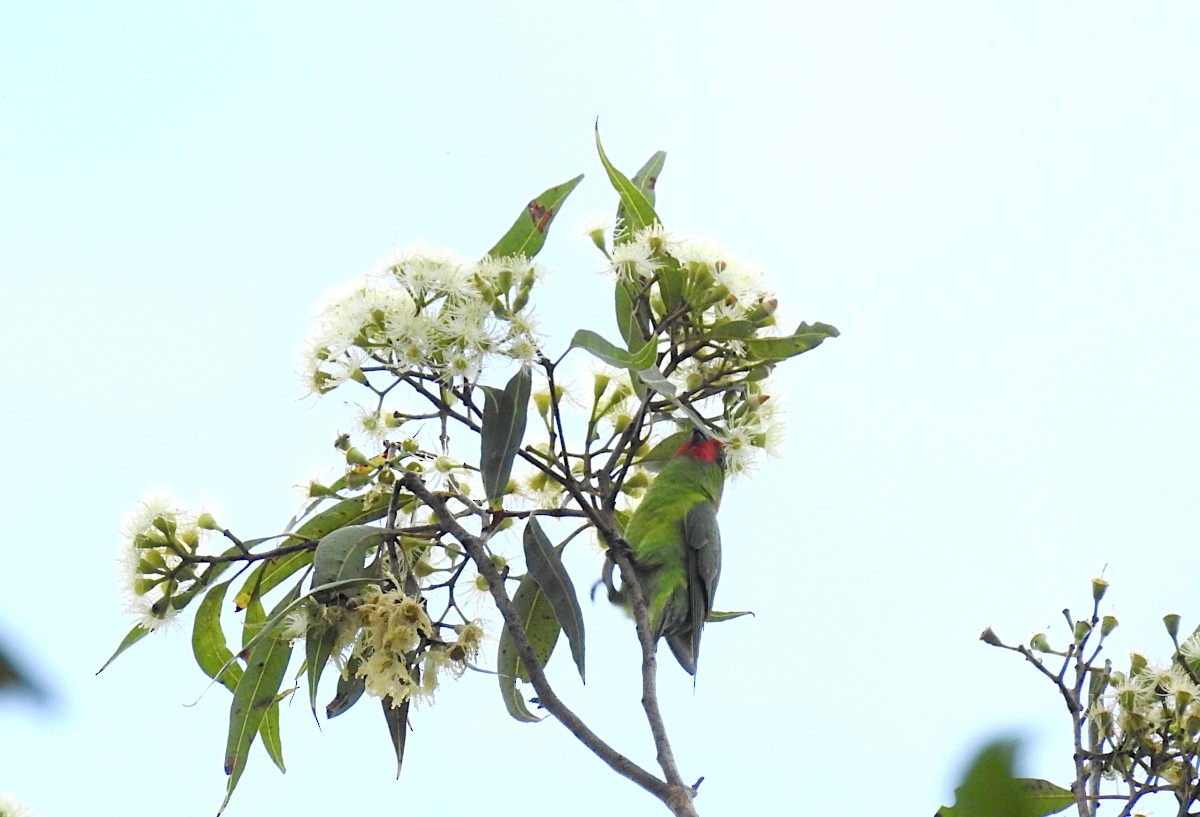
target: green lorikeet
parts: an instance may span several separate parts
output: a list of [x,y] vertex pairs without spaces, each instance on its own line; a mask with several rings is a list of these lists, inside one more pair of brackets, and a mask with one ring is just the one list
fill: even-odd
[[[723,490],[725,457],[722,443],[697,430],[665,465],[650,486],[625,528],[624,537],[633,549],[634,568],[647,601],[651,631],[663,636],[682,667],[690,674],[695,675],[702,629],[712,607],[721,567],[721,544],[716,518]],[[622,602],[624,594],[613,592],[609,583],[611,599]]]

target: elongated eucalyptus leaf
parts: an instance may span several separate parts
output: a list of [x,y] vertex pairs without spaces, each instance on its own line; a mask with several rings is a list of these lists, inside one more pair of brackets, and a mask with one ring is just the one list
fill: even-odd
[[637,377],[644,383],[655,391],[667,397],[674,397],[677,392],[676,386],[670,382],[657,366],[650,366],[650,367],[636,371]]
[[488,253],[496,257],[516,255],[523,255],[529,258],[534,257],[543,247],[549,227],[565,200],[583,178],[582,174],[566,182],[548,189],[527,204],[525,208],[508,231]]
[[[387,514],[387,502],[367,506],[365,496],[359,496],[337,502],[299,527],[294,533],[309,539],[320,539],[337,529],[380,520]],[[313,553],[310,549],[270,560],[266,560],[252,572],[235,598],[237,609],[244,609],[249,603],[253,590],[257,587],[259,593],[266,594],[296,572],[312,563]],[[293,543],[297,540],[285,540],[280,542]]]
[[503,390],[492,387],[482,387],[485,392],[485,404],[481,427],[481,457],[480,468],[486,496],[492,508],[499,509],[510,478],[513,462],[524,438],[531,388],[531,371],[529,365],[523,365]]
[[326,707],[326,719],[331,719],[349,710],[361,697],[365,690],[365,680],[356,674],[361,662],[356,656],[348,660],[345,674],[339,677],[335,696]]
[[400,776],[408,729],[408,716],[411,702],[407,700],[396,707],[392,707],[392,700],[389,695],[382,700],[383,712],[389,735],[395,750],[397,761],[397,780]]
[[[534,580],[528,574],[520,583],[512,599],[514,608],[527,633],[536,655],[543,666],[553,652],[560,630],[554,611],[545,594]],[[529,675],[517,653],[515,644],[506,626],[501,633],[498,650],[497,673],[503,700],[507,710],[514,719],[524,722],[536,722],[542,719],[528,711],[517,683],[518,679],[528,681]]]
[[654,366],[657,350],[657,341],[653,339],[644,343],[636,352],[630,352],[613,344],[591,330],[581,329],[576,332],[568,348],[582,348],[612,366],[637,371]]
[[[243,646],[241,652],[247,655],[265,639],[272,634],[278,624],[304,600],[319,595],[325,595],[338,590],[361,586],[374,580],[371,578],[355,578],[319,586],[298,597],[294,595],[299,591],[300,583],[275,607],[267,620],[256,626],[255,633],[251,636],[249,632],[244,633],[249,639]],[[218,671],[216,675],[222,675],[238,659],[235,657]]]
[[[197,610],[193,628],[192,640],[193,652],[198,664],[208,677],[213,678],[233,692],[242,674],[242,667],[231,660],[235,657],[228,646],[220,620],[221,609],[229,586],[229,580],[213,586],[205,596]],[[221,667],[228,667],[222,674]]]
[[[229,779],[225,796],[218,813],[224,810],[246,766],[249,751],[268,711],[276,701],[276,697],[286,673],[292,650],[290,642],[265,631],[248,654],[246,669],[234,692],[231,708],[224,767]],[[281,615],[299,598],[299,584],[276,606],[272,616]]]
[[96,673],[97,675],[103,671],[108,666],[121,654],[143,638],[150,634],[151,630],[145,628],[140,625],[135,625],[122,640],[117,648]]
[[645,294],[639,286],[621,276],[617,276],[614,288],[614,309],[619,331],[630,352],[643,349],[652,335],[650,313]]
[[752,338],[744,341],[748,356],[766,361],[783,360],[810,350],[821,344],[825,339],[839,336],[839,331],[831,325],[820,323],[811,324],[802,323],[792,335],[775,338]]
[[602,146],[597,122],[595,130],[595,140],[599,156],[612,185],[618,193],[625,212],[625,219],[614,240],[619,243],[632,237],[634,233],[659,221],[651,203],[643,190],[620,171],[610,162]]
[[366,554],[382,544],[384,536],[380,528],[367,525],[353,525],[330,532],[320,540],[315,551],[312,581],[314,588],[327,584],[370,576],[370,570],[365,564]]
[[281,772],[286,772],[282,751],[282,745],[280,727],[280,701],[293,690],[289,690],[278,694],[267,710],[259,729],[259,733],[263,740],[263,744],[273,762]]
[[[656,195],[655,190],[659,176],[665,164],[666,155],[665,151],[659,151],[652,155],[630,180],[634,186],[642,192],[651,207],[655,205]],[[614,238],[616,243],[620,243],[627,231],[627,208],[622,200],[618,205],[616,216],[617,232]]]
[[316,709],[316,700],[319,681],[329,661],[336,639],[337,632],[336,627],[321,622],[309,628],[305,639],[306,655],[306,671],[309,690],[310,705],[315,719],[319,722]]
[[559,625],[567,636],[573,659],[581,676],[581,680],[585,680],[584,624],[581,610],[573,584],[562,562],[561,553],[549,540],[535,517],[530,515],[523,537],[524,550],[529,574],[544,593],[552,608]]

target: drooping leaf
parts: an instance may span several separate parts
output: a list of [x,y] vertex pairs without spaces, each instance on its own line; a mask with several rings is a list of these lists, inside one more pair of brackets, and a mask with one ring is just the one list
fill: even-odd
[[486,496],[492,508],[499,509],[510,478],[513,462],[524,438],[530,397],[532,376],[529,365],[523,365],[503,390],[492,387],[482,387],[485,392],[485,404],[481,427],[481,455],[480,468]]
[[811,324],[801,323],[794,334],[781,337],[752,338],[744,341],[748,356],[765,361],[783,360],[810,350],[821,344],[825,339],[840,336],[838,330],[831,325],[820,323]]
[[[276,627],[285,617],[306,600],[317,595],[328,594],[338,590],[370,584],[374,579],[369,577],[344,580],[317,587],[297,597],[300,586],[299,582],[291,593],[280,602],[272,612],[269,618],[257,628],[257,632],[243,646],[241,652],[247,655],[267,637],[272,634]],[[222,675],[237,659],[236,655],[215,674]]]
[[711,623],[731,620],[748,615],[755,616],[752,611],[714,611],[709,612],[705,622]]
[[[549,658],[557,641],[560,628],[552,607],[545,594],[534,580],[527,575],[520,583],[512,599],[513,605],[519,619],[523,624],[536,656],[543,666]],[[517,653],[516,646],[506,626],[501,632],[497,661],[497,673],[503,699],[507,710],[514,719],[524,722],[536,722],[542,719],[528,711],[517,683],[518,679],[528,681],[530,676]]]
[[602,146],[597,122],[595,130],[595,140],[599,156],[613,187],[617,191],[624,209],[625,220],[618,227],[614,240],[618,243],[631,238],[634,233],[659,221],[651,203],[643,190],[620,171],[610,162]]
[[[367,578],[372,574],[365,564],[367,553],[383,544],[384,535],[381,528],[368,525],[353,525],[332,531],[321,539],[314,554],[312,584],[314,589],[327,584],[354,579]],[[325,598],[324,593],[318,598]]]
[[585,680],[584,645],[584,624],[581,610],[573,584],[562,562],[560,549],[556,549],[549,540],[535,517],[530,515],[523,537],[524,551],[529,574],[545,594],[553,610],[558,623],[567,636],[573,659],[581,676],[581,680]]
[[[224,767],[229,779],[225,796],[218,813],[224,810],[246,766],[249,751],[268,711],[276,701],[276,697],[286,673],[292,650],[290,641],[276,637],[273,633],[264,630],[260,637],[255,637],[256,644],[249,650],[246,669],[233,693]],[[299,583],[272,611],[272,619],[283,614],[299,598]]]
[[1007,741],[998,741],[986,747],[978,754],[965,774],[964,781],[956,790],[956,804],[938,810],[936,817],[1042,817],[1059,812],[1075,804],[1074,796],[1069,791],[1044,780],[1013,777],[1014,743]]
[[644,343],[636,352],[627,351],[611,343],[598,334],[590,330],[582,329],[576,332],[568,348],[582,348],[606,363],[615,367],[639,371],[654,366],[657,350],[657,339],[652,339]]
[[408,729],[408,717],[410,706],[410,701],[406,700],[397,707],[392,707],[392,698],[388,696],[382,699],[383,712],[390,738],[395,750],[397,761],[397,780],[400,776]]
[[150,634],[151,630],[145,628],[140,625],[135,625],[122,640],[117,648],[96,673],[97,675],[103,671],[108,666],[121,654],[143,638]]
[[267,617],[261,598],[256,596],[245,610],[243,621],[242,646],[241,652],[243,656],[248,651],[250,643],[263,631]]
[[[227,581],[213,586],[205,596],[197,610],[193,628],[192,641],[193,652],[198,664],[208,677],[214,678],[233,693],[242,674],[242,668],[232,661],[233,655],[227,644],[220,620],[221,610],[230,582]],[[223,667],[228,668],[218,676]]]
[[532,259],[544,245],[549,227],[565,200],[583,178],[582,174],[566,182],[548,189],[536,198],[529,202],[508,231],[488,253],[495,257],[522,255]]
[[309,691],[310,705],[315,719],[319,721],[316,711],[316,700],[319,682],[332,654],[337,635],[337,627],[323,622],[318,622],[309,628],[305,638],[306,658],[306,669]]
[[283,757],[280,727],[280,701],[294,690],[287,690],[278,694],[268,709],[259,730],[265,748],[274,763],[280,771],[286,773],[286,769]]
[[361,662],[359,658],[353,657],[348,661],[345,673],[339,677],[335,696],[326,707],[326,719],[331,719],[349,710],[361,697],[365,690],[365,680],[356,674]]

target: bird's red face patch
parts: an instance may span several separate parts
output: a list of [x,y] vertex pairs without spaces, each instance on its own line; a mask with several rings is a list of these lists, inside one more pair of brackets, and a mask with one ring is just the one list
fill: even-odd
[[677,453],[682,456],[689,456],[705,462],[717,462],[724,445],[717,439],[704,439],[700,440],[692,439],[687,441],[679,448]]

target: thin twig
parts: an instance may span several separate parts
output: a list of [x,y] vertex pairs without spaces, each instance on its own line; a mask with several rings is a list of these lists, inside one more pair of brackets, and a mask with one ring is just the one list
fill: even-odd
[[617,751],[592,731],[557,695],[551,687],[525,629],[511,602],[499,572],[487,555],[481,539],[463,528],[450,512],[444,500],[428,490],[418,475],[409,471],[400,477],[400,482],[432,510],[451,535],[458,539],[488,583],[490,592],[501,614],[521,660],[529,674],[530,682],[538,695],[540,705],[548,711],[579,740],[615,771],[667,803],[671,793],[668,785]]

